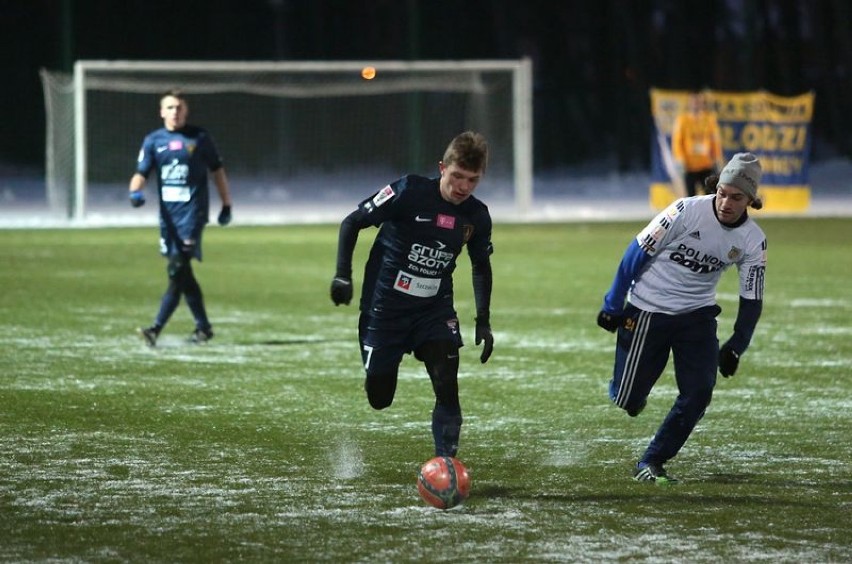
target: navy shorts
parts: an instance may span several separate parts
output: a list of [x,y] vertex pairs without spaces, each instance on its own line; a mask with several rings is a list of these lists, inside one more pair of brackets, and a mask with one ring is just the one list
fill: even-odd
[[362,313],[359,320],[359,339],[364,366],[367,373],[383,373],[396,370],[404,355],[415,351],[423,344],[430,341],[452,341],[461,349],[463,345],[457,314],[452,308],[437,308],[418,314],[410,314],[402,317],[390,318],[378,318]]
[[[160,254],[167,257],[181,254],[182,241],[171,235],[165,227],[161,226],[160,247]],[[199,232],[195,237],[196,244],[191,258],[194,258],[200,261],[202,260],[202,232]]]

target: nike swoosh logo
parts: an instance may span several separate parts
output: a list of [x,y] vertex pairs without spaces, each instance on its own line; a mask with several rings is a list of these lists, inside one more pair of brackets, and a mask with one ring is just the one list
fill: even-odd
[[427,217],[422,217],[418,215],[415,217],[415,221],[418,222],[430,222],[431,220],[431,218]]
[[160,153],[168,149],[168,147],[164,147],[159,147],[155,150],[159,153]]

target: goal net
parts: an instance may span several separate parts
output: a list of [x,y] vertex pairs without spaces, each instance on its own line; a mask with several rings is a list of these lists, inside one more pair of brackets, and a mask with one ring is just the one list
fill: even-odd
[[[437,165],[450,138],[469,128],[485,134],[490,146],[489,166],[481,188],[483,200],[524,213],[532,196],[532,67],[527,59],[516,61],[246,62],[184,62],[78,61],[71,76],[42,71],[47,116],[46,187],[50,207],[63,210],[71,220],[84,224],[113,219],[128,213],[127,188],[144,135],[162,126],[157,102],[161,92],[177,87],[187,93],[190,122],[208,129],[219,147],[230,179],[236,210],[245,219],[250,211],[256,222],[270,222],[338,220],[362,198],[404,174],[437,175]],[[368,64],[376,68],[375,78],[363,79],[361,70]],[[211,185],[212,206],[217,204],[215,187]],[[149,194],[155,180],[149,178]]]

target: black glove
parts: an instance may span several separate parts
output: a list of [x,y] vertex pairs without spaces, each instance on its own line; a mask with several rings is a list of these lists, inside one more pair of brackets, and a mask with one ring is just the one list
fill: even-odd
[[231,205],[223,205],[218,217],[217,221],[220,226],[227,226],[232,220]]
[[129,195],[131,205],[135,208],[143,206],[146,202],[144,194],[140,189],[135,191],[131,191]]
[[737,371],[739,360],[739,354],[727,343],[721,347],[719,354],[719,370],[723,377],[727,378],[734,375]]
[[623,324],[623,316],[608,313],[605,311],[601,310],[598,315],[597,320],[597,324],[602,328],[612,333],[613,333]]
[[481,363],[486,363],[493,351],[494,340],[489,321],[481,321],[477,318],[476,322],[475,339],[475,343],[477,346],[484,342],[483,350],[480,357]]
[[344,277],[337,276],[332,280],[330,293],[331,299],[336,306],[343,304],[348,305],[350,304],[353,294],[353,285],[351,279]]

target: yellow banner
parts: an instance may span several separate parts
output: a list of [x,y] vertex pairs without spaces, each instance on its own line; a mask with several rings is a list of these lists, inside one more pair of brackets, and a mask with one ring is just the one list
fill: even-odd
[[[709,108],[716,116],[720,126],[724,156],[728,160],[735,152],[748,151],[757,154],[760,158],[763,170],[760,192],[764,202],[764,211],[778,211],[789,212],[806,211],[810,203],[810,188],[808,182],[808,172],[814,99],[813,92],[791,97],[775,95],[764,91],[746,92],[703,91]],[[682,194],[677,186],[682,184],[677,177],[671,151],[671,139],[674,123],[679,113],[685,111],[690,92],[658,89],[651,89],[651,109],[653,118],[655,141],[652,145],[652,170],[651,201],[653,208],[662,209]]]

